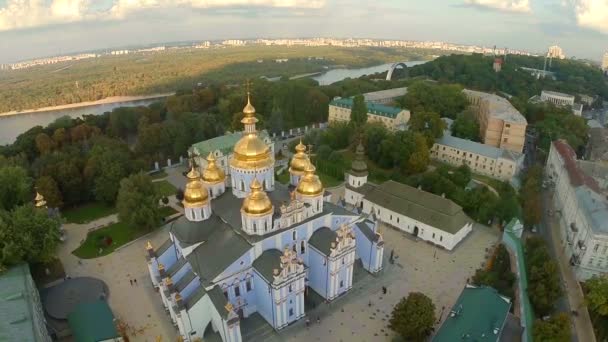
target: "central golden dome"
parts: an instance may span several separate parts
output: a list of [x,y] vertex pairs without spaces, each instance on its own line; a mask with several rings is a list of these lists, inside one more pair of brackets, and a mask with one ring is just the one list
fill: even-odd
[[242,211],[250,215],[261,216],[269,214],[273,212],[273,206],[267,194],[262,190],[262,186],[258,180],[255,177],[251,185],[251,191],[249,195],[244,199],[242,207]]
[[201,181],[199,172],[195,170],[193,165],[191,169],[187,176],[187,182],[184,193],[184,198],[183,202],[184,206],[198,206],[206,204],[208,201],[209,196],[208,191]]
[[202,179],[205,183],[211,184],[215,184],[220,183],[224,181],[226,177],[224,172],[221,168],[217,166],[215,157],[210,152],[206,160],[208,161],[207,167],[203,170]]
[[299,144],[295,146],[296,151],[290,163],[289,171],[293,174],[302,175],[307,167],[310,163],[309,159],[305,152],[306,148],[300,139]]
[[306,168],[304,172],[304,176],[302,176],[296,190],[298,193],[304,196],[315,197],[320,195],[324,193],[324,188],[322,183],[319,178],[315,173],[315,167],[310,162]]
[[244,117],[241,121],[245,127],[245,132],[242,138],[234,145],[234,154],[231,160],[231,166],[242,169],[246,169],[250,170],[272,166],[273,158],[270,147],[261,139],[259,138],[255,129],[255,124],[257,120],[255,117],[255,108],[251,105],[248,94],[248,99],[247,104],[243,110]]

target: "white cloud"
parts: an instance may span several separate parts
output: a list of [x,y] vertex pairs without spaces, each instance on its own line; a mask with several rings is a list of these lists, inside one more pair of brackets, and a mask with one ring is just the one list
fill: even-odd
[[526,13],[531,11],[530,4],[530,0],[465,0],[465,3],[472,5],[494,9],[502,11],[513,12],[517,12]]
[[579,26],[602,32],[608,34],[608,0],[574,0],[574,7],[576,19]]
[[130,13],[146,9],[180,7],[200,8],[261,7],[268,7],[292,9],[318,9],[325,6],[326,0],[113,0],[110,8],[106,11],[96,12],[90,9],[91,2],[97,0],[53,0],[49,1],[45,0],[7,0],[6,4],[0,8],[0,31],[5,31],[15,29],[43,26],[53,24],[75,22],[90,19],[121,19],[127,17]]

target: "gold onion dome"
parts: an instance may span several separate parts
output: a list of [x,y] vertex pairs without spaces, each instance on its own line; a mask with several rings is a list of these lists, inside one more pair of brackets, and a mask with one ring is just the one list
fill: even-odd
[[299,144],[295,148],[296,152],[293,157],[290,163],[290,168],[289,170],[291,173],[302,174],[310,163],[309,159],[305,152],[306,148],[300,139]]
[[298,193],[304,196],[317,196],[323,194],[324,190],[323,185],[315,173],[315,167],[310,162],[304,172],[304,174],[301,178],[296,190]]
[[221,168],[217,166],[215,157],[210,152],[206,160],[208,163],[206,168],[203,171],[202,176],[202,180],[207,183],[212,184],[216,184],[224,181],[226,177],[225,173]]
[[46,202],[43,196],[38,192],[36,192],[35,203],[35,207],[40,208],[44,207],[46,206]]
[[273,162],[271,151],[269,146],[261,139],[258,136],[254,126],[257,121],[255,117],[255,108],[250,104],[249,95],[247,104],[243,110],[244,117],[241,121],[245,126],[245,132],[243,136],[235,145],[233,158],[231,161],[231,165],[237,168],[252,170],[259,168],[263,168],[271,166]]
[[258,180],[255,177],[251,185],[251,191],[249,195],[244,199],[242,207],[242,211],[248,214],[253,215],[265,215],[273,212],[273,206],[267,194],[263,191],[262,186]]
[[191,206],[197,206],[205,204],[208,200],[209,195],[207,189],[201,181],[200,177],[200,173],[192,166],[191,170],[187,175],[187,182],[184,193],[184,197],[183,204]]

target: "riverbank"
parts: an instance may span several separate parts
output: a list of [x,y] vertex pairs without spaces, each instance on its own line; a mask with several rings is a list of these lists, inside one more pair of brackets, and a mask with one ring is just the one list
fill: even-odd
[[0,113],[0,116],[10,116],[24,114],[28,114],[61,110],[87,107],[101,105],[105,105],[126,102],[141,101],[165,98],[175,94],[173,91],[169,93],[137,96],[114,96],[95,101],[88,101],[76,103],[54,106],[45,107],[34,109],[29,109],[16,111],[12,111]]

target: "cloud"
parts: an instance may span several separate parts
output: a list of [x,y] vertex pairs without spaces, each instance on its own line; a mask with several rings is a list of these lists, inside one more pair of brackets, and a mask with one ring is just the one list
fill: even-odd
[[509,12],[513,12],[526,13],[531,12],[530,4],[530,0],[465,0],[465,3],[469,5],[492,9],[502,11]]
[[326,0],[112,0],[106,10],[93,10],[91,5],[95,0],[36,0],[7,0],[6,4],[0,8],[0,31],[28,28],[88,20],[124,19],[131,13],[143,10],[181,7],[186,8],[210,9],[217,8],[267,8],[290,9],[319,9],[325,6]]
[[582,27],[598,31],[603,33],[608,34],[608,0],[574,0],[574,8],[577,24]]

